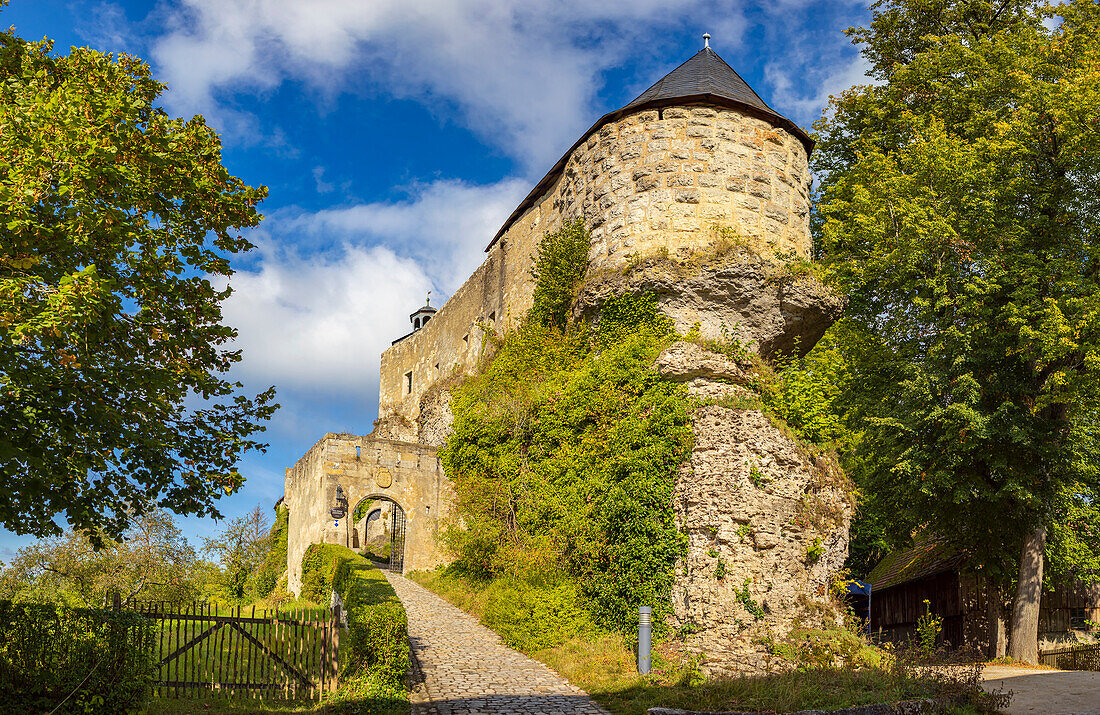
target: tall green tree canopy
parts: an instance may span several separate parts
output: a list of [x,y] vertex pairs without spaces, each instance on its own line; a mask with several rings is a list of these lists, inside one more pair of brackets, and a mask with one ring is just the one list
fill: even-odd
[[154,104],[164,88],[139,59],[74,48],[68,56],[56,56],[48,42],[29,43],[6,31],[0,34],[0,425],[0,525],[21,534],[59,534],[55,518],[61,516],[78,529],[113,538],[124,533],[128,519],[158,505],[179,513],[216,514],[215,500],[240,485],[236,464],[244,451],[264,446],[251,439],[274,409],[272,389],[252,399],[222,375],[241,355],[225,347],[236,332],[223,324],[220,305],[230,292],[213,284],[231,274],[229,256],[252,248],[238,230],[259,224],[257,209],[267,189],[247,186],[222,166],[219,139],[201,118],[173,119]]
[[818,124],[821,140],[814,162],[822,181],[818,250],[850,297],[848,316],[867,341],[862,353],[876,360],[863,365],[865,444],[874,457],[866,466],[871,488],[888,496],[899,533],[926,524],[970,551],[980,566],[1001,576],[1019,574],[1013,639],[1019,644],[1034,637],[1014,631],[1033,617],[1019,610],[1024,602],[1037,606],[1046,531],[1073,485],[1095,483],[1095,472],[1085,466],[1097,456],[1086,433],[1100,397],[1100,95],[1100,5],[1091,0],[1047,7],[1018,0],[900,0],[876,2],[871,26],[849,31],[870,63],[876,85],[853,88],[833,101],[833,114]]

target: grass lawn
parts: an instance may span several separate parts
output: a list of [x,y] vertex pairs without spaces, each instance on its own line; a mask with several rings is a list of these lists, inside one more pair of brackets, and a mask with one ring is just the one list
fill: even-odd
[[[643,715],[650,706],[710,711],[737,710],[767,710],[785,712],[807,709],[837,709],[842,707],[929,697],[937,694],[938,686],[932,681],[900,676],[879,668],[806,670],[736,678],[706,678],[669,643],[654,647],[652,674],[643,677],[637,673],[635,654],[630,646],[620,634],[603,634],[592,637],[571,639],[555,647],[526,653],[550,667],[584,690],[613,715]],[[481,620],[487,607],[485,590],[470,582],[435,571],[413,573],[408,576]],[[980,712],[967,707],[950,711],[960,715]]]

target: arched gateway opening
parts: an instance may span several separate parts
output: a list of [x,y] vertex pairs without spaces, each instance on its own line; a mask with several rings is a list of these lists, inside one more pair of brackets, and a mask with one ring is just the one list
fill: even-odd
[[360,500],[352,512],[351,531],[351,547],[355,550],[381,567],[400,573],[403,571],[406,534],[406,515],[404,509],[393,499],[379,495],[371,495]]

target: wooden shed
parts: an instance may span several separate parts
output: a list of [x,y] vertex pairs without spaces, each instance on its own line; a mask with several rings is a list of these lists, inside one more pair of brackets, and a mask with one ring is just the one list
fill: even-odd
[[[941,640],[952,649],[967,646],[985,650],[989,643],[989,627],[987,616],[988,589],[967,565],[967,554],[933,536],[918,536],[911,548],[890,553],[871,571],[866,580],[872,584],[870,631],[882,641],[899,641],[915,637],[917,620],[925,613],[925,599],[931,613],[943,618]],[[1088,637],[1090,629],[1087,621],[1100,622],[1100,585],[1088,586],[1081,583],[1072,583],[1044,592],[1040,603],[1039,648],[1048,648]],[[1004,612],[1007,620],[1011,610],[1006,602]]]

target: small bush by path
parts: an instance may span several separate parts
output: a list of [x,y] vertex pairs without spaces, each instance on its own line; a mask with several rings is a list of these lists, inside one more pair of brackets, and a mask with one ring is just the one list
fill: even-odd
[[303,560],[303,596],[322,602],[321,595],[327,587],[340,595],[347,613],[348,628],[341,643],[341,683],[338,691],[325,699],[326,712],[389,715],[406,714],[410,708],[404,680],[409,666],[409,650],[405,610],[383,574],[373,563],[343,546],[314,544],[307,551]]

